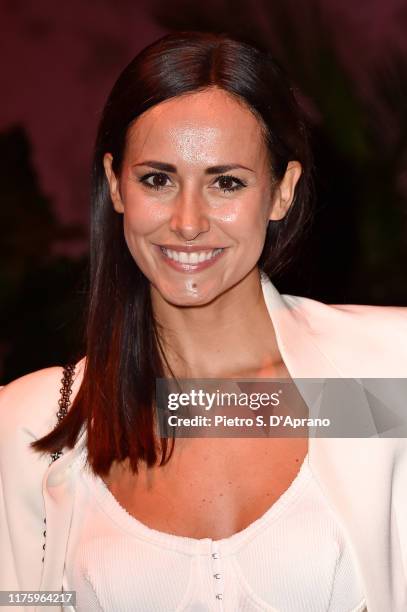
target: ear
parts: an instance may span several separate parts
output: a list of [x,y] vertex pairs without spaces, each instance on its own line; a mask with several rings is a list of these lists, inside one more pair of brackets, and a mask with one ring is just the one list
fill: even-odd
[[290,161],[287,166],[287,168],[284,176],[275,189],[273,196],[273,203],[269,219],[277,221],[282,219],[287,213],[294,199],[296,185],[301,175],[302,171],[301,164],[297,161]]
[[103,162],[106,175],[109,185],[111,199],[115,210],[119,213],[124,213],[124,206],[121,197],[119,187],[119,182],[112,168],[112,164],[113,158],[110,153],[106,153],[103,158]]

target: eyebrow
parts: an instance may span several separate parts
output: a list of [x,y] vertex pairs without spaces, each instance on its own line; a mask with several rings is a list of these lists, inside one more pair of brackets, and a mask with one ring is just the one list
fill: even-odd
[[[133,168],[134,167],[141,166],[146,166],[163,171],[171,173],[176,173],[177,169],[175,165],[170,164],[153,160],[149,160],[140,163],[134,164]],[[253,172],[255,171],[243,165],[237,164],[228,164],[226,165],[222,165],[212,166],[205,169],[205,173],[210,175],[215,174],[221,174],[232,170],[241,168]]]

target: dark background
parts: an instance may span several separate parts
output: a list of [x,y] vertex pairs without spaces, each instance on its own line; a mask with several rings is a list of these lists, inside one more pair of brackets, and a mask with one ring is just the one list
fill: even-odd
[[1,0],[0,193],[0,374],[3,384],[25,373],[50,365],[62,364],[82,354],[83,315],[87,286],[88,205],[89,173],[94,136],[104,101],[120,71],[143,46],[173,29],[203,29],[235,33],[268,46],[285,67],[299,90],[311,121],[317,174],[317,215],[312,232],[297,263],[275,283],[281,292],[307,296],[329,303],[356,303],[407,306],[407,6],[404,0],[372,0],[356,3],[333,0],[249,0],[190,2],[179,0],[166,1],[94,0],[57,3],[50,0]]

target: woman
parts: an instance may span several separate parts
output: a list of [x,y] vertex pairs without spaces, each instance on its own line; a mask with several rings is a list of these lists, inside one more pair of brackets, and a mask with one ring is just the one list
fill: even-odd
[[1,394],[2,561],[0,587],[6,590],[76,590],[78,610],[215,610],[344,611],[397,612],[407,609],[407,455],[405,439],[274,437],[180,438],[168,451],[167,440],[154,429],[155,385],[157,378],[281,378],[405,377],[407,372],[407,309],[369,306],[330,306],[305,298],[280,295],[269,279],[289,263],[311,217],[312,163],[305,125],[290,84],[269,54],[224,35],[186,32],[168,35],[143,50],[122,73],[109,96],[98,131],[93,170],[91,276],[86,357],[64,373],[58,425],[54,428],[62,368],[48,368],[7,384]]

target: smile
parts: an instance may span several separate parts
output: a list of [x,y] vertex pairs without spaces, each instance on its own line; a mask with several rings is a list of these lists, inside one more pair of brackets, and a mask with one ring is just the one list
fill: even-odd
[[174,251],[160,247],[165,256],[175,261],[188,264],[195,264],[203,262],[211,259],[220,253],[223,249],[221,248],[210,251],[192,252],[188,253],[180,251]]
[[183,272],[192,272],[204,270],[206,268],[215,264],[222,256],[225,251],[225,248],[220,248],[203,251],[186,252],[173,250],[162,247],[158,247],[159,252],[163,260],[174,269]]

